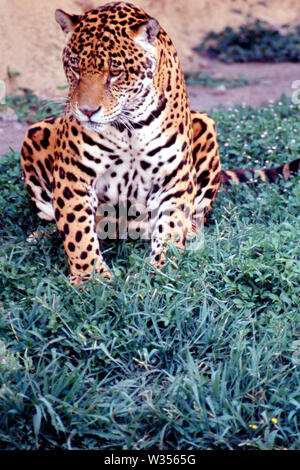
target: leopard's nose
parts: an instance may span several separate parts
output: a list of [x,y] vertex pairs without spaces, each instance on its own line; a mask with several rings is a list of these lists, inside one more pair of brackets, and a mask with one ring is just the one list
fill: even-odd
[[87,116],[89,118],[90,118],[96,113],[101,110],[102,106],[101,105],[97,108],[81,107],[79,107],[80,112]]

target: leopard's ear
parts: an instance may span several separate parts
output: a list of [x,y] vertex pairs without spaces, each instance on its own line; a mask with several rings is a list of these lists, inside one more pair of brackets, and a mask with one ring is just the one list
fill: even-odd
[[55,12],[55,18],[58,23],[61,27],[64,32],[67,33],[72,32],[79,21],[80,16],[76,15],[70,15],[62,10],[58,8]]
[[157,38],[161,28],[159,23],[158,22],[155,18],[149,18],[147,21],[131,26],[131,30],[134,32],[135,38],[138,42],[151,44],[154,43]]

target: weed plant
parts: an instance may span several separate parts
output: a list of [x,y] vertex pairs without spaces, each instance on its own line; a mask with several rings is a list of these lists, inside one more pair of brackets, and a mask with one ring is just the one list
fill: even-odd
[[255,22],[243,25],[237,30],[227,26],[221,33],[212,32],[208,33],[201,44],[194,49],[197,51],[207,53],[210,57],[217,58],[222,61],[230,63],[235,62],[249,62],[253,61],[272,62],[300,62],[300,24],[292,31],[286,27],[283,27],[282,32],[275,29],[265,21],[256,20]]
[[[116,277],[109,283],[96,276],[83,291],[69,284],[67,262],[61,239],[52,232],[53,224],[43,223],[36,217],[23,184],[18,152],[12,151],[1,157],[0,208],[2,217],[0,255],[0,449],[193,449],[300,449],[300,318],[299,314],[300,292],[300,192],[299,177],[272,186],[262,182],[254,186],[233,186],[231,190],[222,190],[217,197],[209,225],[205,229],[205,243],[202,249],[179,252],[171,247],[172,257],[163,271],[155,274],[148,261],[149,244],[142,241],[103,244],[104,255]],[[300,109],[284,97],[279,103],[255,109],[245,106],[213,112],[219,135],[223,168],[276,165],[299,156]],[[50,234],[30,244],[26,239],[32,231],[42,229]]]
[[9,94],[5,97],[5,103],[0,104],[0,112],[5,110],[7,108],[13,108],[21,122],[26,122],[33,123],[51,116],[55,116],[61,114],[63,110],[63,103],[57,102],[56,101],[42,100],[34,93],[34,91],[28,88],[19,88],[17,92]]

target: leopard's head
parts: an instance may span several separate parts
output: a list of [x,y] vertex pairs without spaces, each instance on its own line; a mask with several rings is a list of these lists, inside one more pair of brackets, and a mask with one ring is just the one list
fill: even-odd
[[96,9],[91,10],[82,15],[70,15],[60,10],[56,10],[55,18],[67,35],[66,44],[63,53],[63,62],[66,75],[70,87],[69,92],[70,108],[75,117],[91,130],[100,130],[110,123],[114,124],[134,121],[137,117],[141,104],[147,102],[147,96],[151,95],[150,90],[153,86],[157,63],[161,30],[159,23],[134,5],[119,2],[105,5]]

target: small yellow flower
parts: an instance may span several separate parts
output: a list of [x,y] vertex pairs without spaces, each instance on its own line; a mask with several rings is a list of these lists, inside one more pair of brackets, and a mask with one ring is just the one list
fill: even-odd
[[271,419],[272,423],[277,424],[278,423],[278,419],[274,417],[272,418]]
[[249,424],[249,427],[253,429],[257,429],[259,427],[255,424]]

